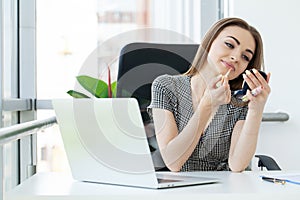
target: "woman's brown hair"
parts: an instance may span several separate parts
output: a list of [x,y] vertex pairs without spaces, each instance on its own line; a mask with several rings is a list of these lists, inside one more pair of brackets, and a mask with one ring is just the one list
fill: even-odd
[[[251,26],[245,21],[239,18],[224,18],[215,23],[208,31],[205,35],[198,49],[195,57],[189,70],[184,74],[192,76],[199,72],[198,71],[203,65],[207,59],[207,56],[213,42],[223,29],[230,26],[237,26],[242,28],[250,32],[253,37],[255,41],[255,46],[256,46],[254,54],[247,67],[248,70],[254,68],[260,70],[264,70],[263,49],[263,45],[261,36],[259,32],[255,28]],[[234,79],[229,81],[230,86],[231,90],[237,90],[242,88],[243,79],[242,74]]]

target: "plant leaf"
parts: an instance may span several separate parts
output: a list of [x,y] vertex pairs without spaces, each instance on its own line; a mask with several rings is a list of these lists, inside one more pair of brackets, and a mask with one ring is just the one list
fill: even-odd
[[108,96],[108,88],[107,84],[103,81],[89,76],[83,75],[81,76],[77,76],[77,79],[78,81],[81,85],[84,88],[93,95],[98,98],[107,98]]
[[117,87],[117,82],[116,81],[112,83],[111,84],[112,97],[116,98],[114,97],[116,97]]
[[66,92],[71,96],[75,98],[90,98],[90,97],[84,94],[73,90],[70,90]]

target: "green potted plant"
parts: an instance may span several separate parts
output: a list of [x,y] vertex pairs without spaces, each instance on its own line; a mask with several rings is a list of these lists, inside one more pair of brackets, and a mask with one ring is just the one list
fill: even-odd
[[[81,75],[76,77],[77,80],[81,86],[85,89],[91,94],[97,98],[112,98],[116,97],[116,89],[117,83],[116,81],[111,83],[111,80],[110,69],[108,66],[108,82],[106,83],[105,81],[85,75]],[[82,93],[74,90],[70,90],[66,92],[71,96],[75,98],[91,98],[85,94]]]

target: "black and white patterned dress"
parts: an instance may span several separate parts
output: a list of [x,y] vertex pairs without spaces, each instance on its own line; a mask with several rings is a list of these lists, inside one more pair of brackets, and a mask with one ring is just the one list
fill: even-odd
[[[228,164],[229,151],[231,140],[231,136],[234,126],[238,120],[244,120],[248,110],[248,106],[239,107],[232,105],[234,104],[229,103],[220,106],[204,133],[201,137],[198,144],[190,157],[182,167],[180,171],[197,171],[226,170],[230,170]],[[162,75],[155,79],[152,85],[152,98],[151,103],[148,108],[151,114],[151,108],[155,108],[166,109],[173,113],[179,133],[183,130],[194,113],[193,108],[191,92],[191,76],[179,75],[174,76],[166,75]],[[236,97],[232,97],[232,99]]]

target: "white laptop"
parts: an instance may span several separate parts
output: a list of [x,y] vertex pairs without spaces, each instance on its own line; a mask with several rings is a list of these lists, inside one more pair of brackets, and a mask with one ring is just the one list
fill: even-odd
[[155,171],[137,100],[133,98],[114,98],[92,99],[86,99],[56,99],[52,101],[55,111],[61,134],[73,177],[75,180],[91,182],[122,185],[151,188],[161,188],[212,183],[219,181],[213,178],[195,177],[189,176],[189,173],[159,173]]

